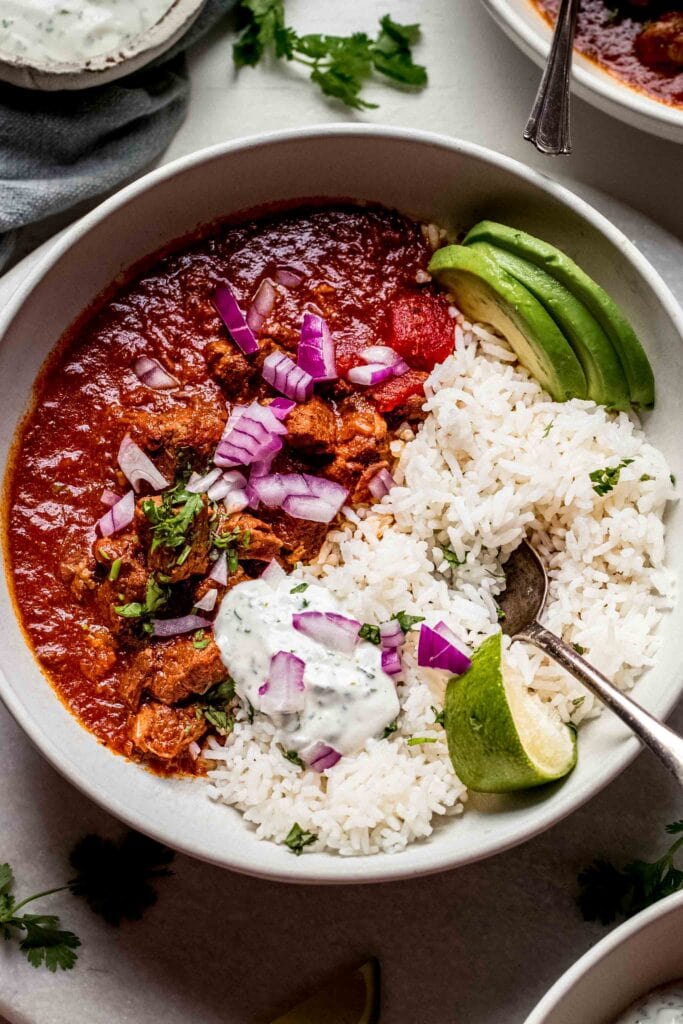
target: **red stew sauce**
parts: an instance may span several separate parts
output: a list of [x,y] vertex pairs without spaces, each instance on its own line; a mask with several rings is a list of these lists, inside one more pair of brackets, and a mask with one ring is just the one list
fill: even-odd
[[[65,704],[101,742],[160,771],[197,771],[190,747],[212,729],[201,710],[205,692],[226,675],[210,633],[159,640],[140,630],[142,619],[124,619],[114,608],[145,599],[151,575],[160,582],[166,596],[158,617],[188,614],[207,587],[206,576],[216,555],[209,538],[217,520],[207,499],[188,536],[191,553],[184,566],[159,572],[159,554],[151,555],[149,527],[140,506],[151,490],[143,484],[133,525],[111,537],[99,538],[94,525],[106,511],[100,496],[106,487],[121,495],[130,488],[116,462],[121,439],[128,433],[172,484],[182,471],[206,472],[232,404],[278,397],[259,375],[259,358],[244,358],[230,338],[210,299],[216,287],[228,281],[245,310],[263,278],[274,278],[278,268],[289,267],[303,278],[297,287],[278,287],[275,305],[258,333],[263,353],[278,348],[295,354],[303,312],[312,309],[325,317],[335,341],[340,381],[316,387],[315,397],[291,415],[291,431],[272,469],[301,471],[329,477],[348,486],[351,504],[370,501],[366,484],[377,469],[390,464],[388,448],[394,426],[406,419],[419,419],[423,384],[428,371],[453,349],[453,330],[446,299],[430,281],[417,283],[432,254],[423,229],[403,216],[381,208],[341,205],[288,211],[224,225],[152,263],[64,338],[44,367],[35,389],[35,403],[18,436],[9,492],[8,544],[17,610],[39,663]],[[236,544],[229,586],[257,574],[273,556],[286,568],[315,557],[329,527],[292,519],[280,510],[248,510],[228,518],[225,528],[250,541]],[[361,363],[359,352],[369,344],[389,344],[402,354],[411,370],[374,388],[355,387],[343,379],[349,368]],[[179,382],[179,388],[162,392],[142,385],[132,367],[142,355],[157,359]]]

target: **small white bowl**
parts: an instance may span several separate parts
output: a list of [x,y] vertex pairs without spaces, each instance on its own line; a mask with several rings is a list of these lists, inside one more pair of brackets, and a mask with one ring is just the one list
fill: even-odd
[[683,891],[660,901],[618,927],[592,948],[556,982],[526,1020],[525,1024],[610,1024],[634,1002],[656,987],[683,978]]
[[[639,129],[676,142],[683,142],[683,109],[662,103],[627,85],[575,50],[573,65],[572,90],[585,101],[624,122]],[[490,13],[506,33],[536,64],[543,67],[549,51],[553,30],[529,0],[482,0]]]
[[[548,178],[510,159],[473,144],[428,133],[374,126],[339,125],[284,132],[221,144],[167,164],[123,189],[72,227],[43,258],[0,315],[0,473],[2,477],[17,425],[29,405],[32,386],[43,361],[63,333],[117,277],[143,258],[215,219],[270,204],[343,197],[383,203],[425,222],[438,222],[455,234],[484,217],[514,224],[563,247],[616,298],[644,340],[657,378],[658,404],[648,418],[647,433],[666,455],[677,479],[683,479],[681,381],[683,377],[683,313],[656,272],[624,235],[586,203]],[[421,875],[480,860],[532,837],[574,811],[617,775],[639,751],[637,740],[609,712],[581,729],[578,766],[563,784],[502,798],[472,797],[463,816],[444,820],[428,840],[411,845],[403,852],[356,858],[315,852],[296,858],[287,848],[257,839],[253,828],[237,811],[209,800],[201,780],[162,778],[107,750],[69,714],[42,674],[21,630],[4,574],[0,570],[0,698],[50,762],[87,795],[128,824],[184,852],[245,873],[287,881],[360,883]],[[635,697],[657,716],[667,715],[683,688],[683,651],[675,615],[663,622],[658,662],[638,684]],[[683,508],[676,505],[668,518],[669,562],[683,590]]]
[[127,46],[114,53],[98,55],[82,63],[35,62],[30,63],[21,58],[0,51],[0,79],[13,85],[42,91],[73,90],[88,88],[102,85],[138,70],[167,51],[183,35],[198,16],[206,0],[169,0],[169,8],[161,18],[146,32],[129,42]]

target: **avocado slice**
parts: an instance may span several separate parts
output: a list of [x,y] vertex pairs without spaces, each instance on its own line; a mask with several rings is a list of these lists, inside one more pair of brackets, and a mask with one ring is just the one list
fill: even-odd
[[452,293],[460,310],[472,320],[489,323],[505,337],[521,362],[556,401],[563,401],[575,397],[587,397],[587,384],[581,365],[568,342],[550,315],[528,290],[486,255],[469,247],[452,245],[437,250],[429,263],[429,273]]
[[554,246],[520,230],[491,221],[481,221],[471,229],[464,240],[465,246],[477,242],[486,242],[508,251],[538,266],[573,293],[576,298],[585,305],[609,337],[621,363],[629,388],[631,403],[651,409],[655,400],[654,376],[646,354],[635,332],[621,311],[608,294],[569,257]]
[[587,380],[589,398],[612,409],[627,410],[631,406],[628,384],[616,353],[609,339],[595,318],[581,302],[563,285],[537,266],[508,251],[483,242],[471,244],[472,249],[482,253],[498,264],[528,290],[544,307],[554,320],[570,344],[580,362]]

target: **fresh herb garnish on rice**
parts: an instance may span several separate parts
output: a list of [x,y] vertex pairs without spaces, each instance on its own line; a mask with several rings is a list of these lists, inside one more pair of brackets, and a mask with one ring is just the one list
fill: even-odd
[[367,623],[364,623],[361,627],[358,633],[360,638],[379,646],[381,638],[379,626]]
[[414,625],[424,621],[424,617],[407,614],[405,611],[399,611],[395,617],[404,633],[408,633]]
[[589,476],[596,494],[603,496],[612,491],[619,481],[621,469],[631,464],[635,460],[631,459],[624,459],[616,467],[608,467],[591,472]]
[[406,740],[408,746],[413,746],[425,744],[436,743],[437,739],[433,737],[412,737]]
[[441,725],[443,728],[445,725],[445,709],[439,709],[432,704],[431,709],[434,715],[434,720],[435,724]]
[[455,552],[449,547],[443,547],[441,550],[444,558],[451,568],[456,568],[465,564],[467,560],[467,552],[465,552],[463,558],[459,559]]
[[660,859],[653,862],[634,860],[619,868],[607,861],[598,859],[582,871],[578,878],[580,889],[578,903],[584,917],[588,920],[597,920],[608,925],[618,918],[628,918],[661,899],[683,889],[683,871],[675,865],[676,856],[683,846],[683,819],[665,826],[667,833],[678,837]]
[[299,755],[295,750],[287,750],[282,743],[278,743],[277,746],[283,756],[286,760],[300,768],[304,768],[305,766],[303,761]]
[[303,830],[298,823],[294,823],[284,842],[295,855],[300,856],[305,847],[316,842],[318,837],[312,832]]

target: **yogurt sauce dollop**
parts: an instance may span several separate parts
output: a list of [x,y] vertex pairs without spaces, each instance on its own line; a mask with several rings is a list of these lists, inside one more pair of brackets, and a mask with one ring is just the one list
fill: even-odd
[[0,0],[0,53],[6,56],[25,59],[27,63],[57,63],[82,64],[96,56],[117,54],[137,37],[151,28],[173,6],[174,0]]
[[304,661],[305,706],[301,712],[277,716],[276,726],[287,749],[299,751],[315,741],[322,741],[344,756],[360,751],[370,737],[378,737],[398,715],[400,707],[394,682],[381,668],[381,650],[371,643],[360,641],[351,654],[330,650],[294,629],[291,617],[302,610],[345,613],[333,595],[322,586],[311,584],[303,592],[290,593],[299,581],[286,576],[275,585],[259,579],[235,585],[224,597],[214,624],[214,634],[224,662],[235,683],[238,696],[260,711],[259,687],[268,679],[271,657],[280,651],[291,652]]
[[613,1024],[683,1024],[683,979],[679,980],[653,990],[647,995],[641,998],[622,1014],[618,1018]]

